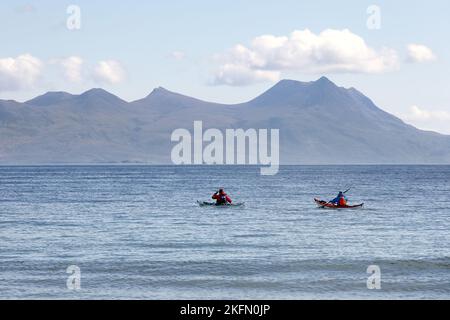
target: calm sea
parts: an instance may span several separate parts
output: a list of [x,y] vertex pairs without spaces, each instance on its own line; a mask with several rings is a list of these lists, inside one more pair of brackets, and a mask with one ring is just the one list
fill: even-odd
[[[260,176],[258,167],[244,166],[219,167],[133,166],[68,166],[4,167],[0,168],[0,299],[67,299],[344,299],[450,298],[450,166],[284,166],[276,176]],[[313,197],[331,199],[338,191],[349,188],[348,197],[352,203],[365,202],[365,208],[360,210],[326,210],[316,208]],[[246,207],[233,208],[198,207],[195,200],[208,200],[218,187],[224,187],[233,200],[246,202]],[[70,265],[79,266],[81,274],[81,291],[69,290],[66,283],[69,275],[66,271]],[[380,267],[381,289],[368,290],[367,284],[369,264]]]

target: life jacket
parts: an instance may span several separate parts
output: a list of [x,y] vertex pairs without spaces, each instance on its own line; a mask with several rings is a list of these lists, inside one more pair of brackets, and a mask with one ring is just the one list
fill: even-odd
[[346,201],[345,197],[341,197],[339,200],[338,205],[341,206],[345,206],[347,205],[347,201]]
[[225,193],[219,194],[217,193],[212,196],[212,199],[215,199],[217,205],[223,205],[229,203],[233,202],[232,201],[229,196]]
[[227,196],[224,192],[223,194],[220,194],[218,195],[217,204],[226,204],[227,202]]

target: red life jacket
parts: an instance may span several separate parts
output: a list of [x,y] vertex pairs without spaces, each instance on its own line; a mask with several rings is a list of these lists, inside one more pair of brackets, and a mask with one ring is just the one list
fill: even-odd
[[341,197],[339,200],[339,206],[346,206],[347,204],[347,202],[344,197]]
[[217,204],[221,204],[232,203],[232,201],[230,197],[225,193],[221,193],[223,194],[215,194],[211,197],[216,200],[217,200]]

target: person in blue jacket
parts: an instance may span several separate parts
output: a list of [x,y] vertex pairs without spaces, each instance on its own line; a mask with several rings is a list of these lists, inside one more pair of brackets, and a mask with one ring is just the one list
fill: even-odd
[[331,200],[330,203],[341,206],[343,206],[347,205],[347,201],[348,201],[345,195],[341,190],[338,195],[335,199]]

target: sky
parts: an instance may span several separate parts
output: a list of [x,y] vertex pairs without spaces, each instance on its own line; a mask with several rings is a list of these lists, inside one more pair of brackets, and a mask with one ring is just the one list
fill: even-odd
[[237,1],[233,0],[147,1],[138,0],[118,1],[85,0],[71,1],[17,1],[3,0],[0,4],[0,99],[11,99],[25,101],[48,91],[63,91],[81,93],[93,87],[101,87],[128,101],[144,98],[156,87],[163,87],[169,90],[210,101],[228,103],[244,102],[260,94],[282,79],[310,81],[325,75],[339,86],[356,88],[368,96],[381,108],[420,128],[450,134],[450,40],[448,42],[450,1],[378,1],[350,0],[346,1],[256,0]]

